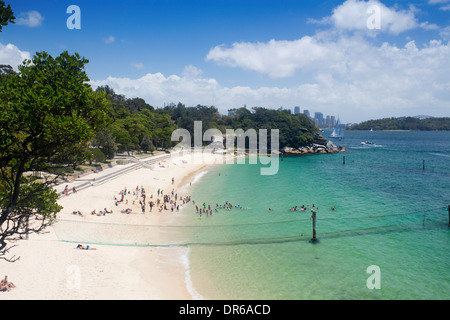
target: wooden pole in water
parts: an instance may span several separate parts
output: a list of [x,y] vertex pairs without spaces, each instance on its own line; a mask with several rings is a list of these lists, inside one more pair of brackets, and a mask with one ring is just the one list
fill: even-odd
[[345,156],[343,156],[343,163],[345,166]]
[[450,228],[450,205],[449,203],[448,207],[449,221],[448,225]]
[[425,160],[423,160],[423,170],[425,170]]
[[309,241],[312,243],[318,243],[319,241],[316,236],[316,211],[314,210],[312,210],[312,217],[313,233],[313,238]]

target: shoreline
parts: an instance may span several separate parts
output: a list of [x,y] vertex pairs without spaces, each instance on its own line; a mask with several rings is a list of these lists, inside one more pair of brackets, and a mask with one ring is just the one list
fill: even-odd
[[[189,247],[119,245],[105,243],[92,245],[93,242],[80,240],[84,238],[103,237],[112,239],[113,226],[122,226],[124,239],[132,239],[138,236],[137,227],[152,226],[152,239],[164,239],[164,231],[161,227],[179,224],[187,217],[183,213],[189,204],[184,205],[179,212],[168,210],[159,212],[155,206],[150,214],[148,205],[143,215],[138,204],[132,204],[131,200],[132,194],[127,195],[128,204],[122,203],[115,206],[113,197],[125,187],[129,190],[142,185],[146,192],[146,203],[151,195],[155,201],[158,188],[164,189],[164,195],[173,189],[183,198],[190,195],[192,185],[197,177],[217,165],[212,161],[199,164],[183,162],[185,156],[174,159],[167,159],[154,168],[143,168],[135,169],[111,180],[62,197],[58,201],[63,207],[54,225],[46,229],[46,234],[30,235],[29,239],[17,241],[11,253],[21,258],[14,263],[0,261],[1,270],[17,287],[1,295],[1,299],[10,300],[44,299],[53,300],[64,300],[83,299],[87,300],[108,299],[190,300],[203,298],[195,289],[190,276],[189,257]],[[97,250],[75,250],[78,241],[67,241],[66,236],[80,237],[79,244],[90,245]],[[102,216],[92,215],[91,210],[104,210],[113,210],[113,214],[106,214]],[[127,206],[139,212],[127,214],[119,212]],[[78,210],[82,211],[83,217],[72,214]],[[70,228],[60,228],[65,222]]]

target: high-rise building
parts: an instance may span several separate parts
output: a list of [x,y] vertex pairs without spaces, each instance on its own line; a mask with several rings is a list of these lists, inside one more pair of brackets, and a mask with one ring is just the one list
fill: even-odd
[[324,124],[323,113],[319,112],[315,112],[315,115],[314,120],[317,126],[322,127]]
[[294,109],[294,114],[299,114],[300,112],[300,107],[299,106],[295,106]]
[[334,127],[336,123],[336,119],[335,116],[331,116],[331,122],[330,126],[333,127]]

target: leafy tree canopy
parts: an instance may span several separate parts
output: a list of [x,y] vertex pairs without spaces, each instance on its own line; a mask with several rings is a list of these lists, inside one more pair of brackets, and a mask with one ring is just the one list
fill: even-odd
[[8,3],[7,7],[4,1],[0,1],[0,32],[2,32],[2,27],[7,25],[9,23],[14,23],[15,17],[10,5]]
[[38,214],[42,217],[42,224],[46,223],[61,209],[56,203],[55,191],[50,188],[50,182],[40,183],[24,177],[25,172],[43,171],[56,173],[54,164],[67,157],[72,157],[82,161],[87,155],[88,143],[96,132],[108,125],[107,102],[102,93],[95,92],[91,89],[84,68],[88,61],[77,54],[71,55],[66,52],[55,58],[44,52],[37,52],[31,60],[26,60],[19,68],[19,73],[4,77],[0,83],[0,167],[1,171],[0,190],[0,255],[6,252],[6,239],[25,230],[31,216]]

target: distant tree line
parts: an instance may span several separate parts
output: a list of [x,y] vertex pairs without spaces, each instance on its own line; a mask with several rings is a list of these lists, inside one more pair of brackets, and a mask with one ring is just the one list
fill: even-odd
[[382,119],[365,121],[359,124],[353,125],[348,130],[405,130],[428,131],[443,131],[450,130],[450,117],[433,118],[429,118],[421,119],[413,117],[404,117],[402,118],[384,118]]
[[[194,138],[194,121],[202,121],[202,134],[208,129],[219,129],[224,135],[227,129],[242,129],[246,131],[250,129],[258,130],[263,129],[279,129],[279,139],[280,149],[285,146],[296,147],[303,147],[315,142],[320,138],[319,128],[304,114],[298,114],[294,115],[287,112],[256,107],[249,111],[247,108],[229,109],[230,115],[221,115],[216,107],[199,105],[192,107],[187,107],[181,103],[168,105],[163,108],[155,108],[140,98],[129,98],[116,94],[112,88],[107,86],[97,88],[96,91],[105,93],[109,102],[110,116],[114,122],[104,130],[99,132],[91,142],[92,146],[98,147],[106,158],[112,159],[116,152],[146,151],[151,152],[158,148],[167,149],[179,143],[171,140],[172,131],[178,128],[187,129]],[[270,144],[270,131],[268,131],[269,139]]]

